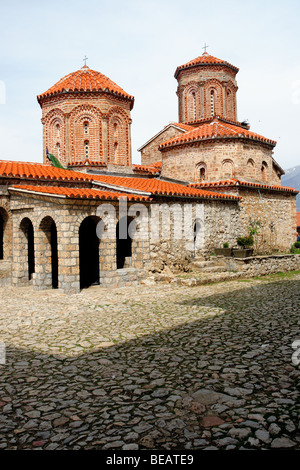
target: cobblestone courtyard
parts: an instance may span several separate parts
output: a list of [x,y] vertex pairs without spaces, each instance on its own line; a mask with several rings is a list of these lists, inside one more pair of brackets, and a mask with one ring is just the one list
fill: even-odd
[[0,366],[0,449],[7,449],[213,449],[299,449],[299,367],[292,362],[293,342],[300,339],[300,274],[234,281],[189,288],[164,285],[131,287],[114,290],[94,287],[69,297],[57,290],[37,291],[32,288],[0,288],[0,340],[6,348],[6,363]]

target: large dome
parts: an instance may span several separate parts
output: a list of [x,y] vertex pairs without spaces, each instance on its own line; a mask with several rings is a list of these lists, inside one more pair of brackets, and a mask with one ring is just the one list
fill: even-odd
[[99,72],[92,70],[85,64],[81,69],[67,75],[62,78],[45,92],[37,96],[39,102],[45,98],[62,93],[81,92],[101,92],[108,93],[120,96],[131,101],[131,109],[134,101],[134,97],[128,94],[120,87],[106,76]]
[[200,65],[222,65],[232,69],[233,70],[237,73],[239,69],[226,61],[222,60],[210,55],[206,52],[203,53],[203,54],[195,59],[190,61],[184,65],[178,66],[175,72],[175,77],[176,79],[178,74],[181,70],[186,69]]

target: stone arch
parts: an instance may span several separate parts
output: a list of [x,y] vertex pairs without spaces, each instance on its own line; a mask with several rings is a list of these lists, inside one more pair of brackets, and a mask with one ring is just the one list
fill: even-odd
[[86,288],[92,285],[96,285],[100,283],[100,254],[99,252],[100,242],[96,232],[97,223],[101,220],[99,217],[90,215],[84,218],[81,222],[79,228],[79,265],[80,287],[81,289]]
[[88,141],[89,145],[88,159],[91,161],[99,161],[103,159],[102,123],[102,114],[100,110],[94,106],[88,105],[79,105],[73,109],[70,115],[70,126],[71,140],[70,144],[71,152],[71,161],[76,162],[86,160],[86,153],[85,142]]
[[135,219],[129,216],[124,216],[117,222],[116,229],[116,257],[117,269],[122,269],[131,266],[132,256],[132,240],[129,234],[128,228],[130,223]]
[[262,161],[261,168],[261,178],[263,182],[266,182],[268,179],[268,165],[266,161]]
[[222,175],[226,178],[231,178],[234,176],[233,173],[233,161],[230,159],[226,159],[222,161]]
[[201,242],[202,241],[201,237],[201,233],[203,229],[203,220],[199,219],[201,218],[196,218],[193,223],[193,230],[194,252],[194,256],[196,256],[196,252],[203,247]]
[[253,159],[251,158],[249,158],[247,162],[247,176],[254,179],[255,177],[255,163]]
[[21,238],[19,248],[20,249],[19,256],[19,261],[18,263],[22,273],[24,279],[31,280],[33,279],[33,275],[35,272],[35,240],[34,229],[33,224],[30,218],[24,217],[20,223],[20,234]]
[[6,259],[11,256],[12,241],[11,218],[8,211],[7,211],[4,207],[0,206],[0,260],[5,259]]
[[214,115],[219,115],[223,116],[224,112],[223,101],[222,92],[223,94],[223,88],[219,80],[215,79],[211,79],[206,81],[203,88],[204,98],[204,105],[205,117],[211,117]]
[[190,82],[185,88],[183,93],[184,99],[185,122],[189,122],[194,121],[200,118],[200,92],[199,85],[195,82]]
[[54,220],[51,216],[44,216],[40,222],[38,228],[36,235],[37,243],[36,241],[37,249],[37,275],[38,283],[44,287],[58,288],[58,241],[57,226]]
[[206,180],[207,178],[207,166],[205,162],[198,162],[195,168],[195,180],[196,182],[200,182]]
[[129,151],[129,122],[128,117],[123,111],[116,107],[113,107],[108,114],[108,162],[110,163],[127,166],[130,164]]

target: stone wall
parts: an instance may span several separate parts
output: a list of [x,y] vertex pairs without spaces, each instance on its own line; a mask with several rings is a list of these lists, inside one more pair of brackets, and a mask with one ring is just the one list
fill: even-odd
[[248,277],[272,274],[272,273],[285,272],[297,270],[300,270],[300,255],[288,254],[283,255],[278,255],[258,256],[241,259],[235,258],[231,258],[225,259],[227,264],[227,268],[231,271],[236,271]]
[[[162,153],[158,150],[158,146],[164,142],[178,135],[183,133],[184,131],[179,129],[178,127],[172,126],[167,126],[167,128],[160,133],[141,148],[141,165],[149,165],[161,161],[162,157]],[[176,176],[173,177],[176,178]]]
[[277,250],[282,251],[289,251],[291,246],[296,240],[296,196],[290,193],[281,191],[268,191],[263,189],[251,188],[253,189],[241,188],[237,191],[242,198],[240,205],[241,209],[240,218],[240,223],[241,237],[247,234],[249,223],[252,221],[260,221],[261,225],[259,229],[259,233],[254,237],[255,241],[254,249],[258,253],[270,253]]
[[[275,169],[273,163],[271,147],[260,143],[246,143],[241,141],[228,139],[223,141],[206,142],[196,143],[188,145],[179,146],[161,151],[162,157],[162,168],[161,175],[164,177],[173,178],[188,182],[201,182],[200,171],[201,167],[205,169],[205,174],[204,181],[218,181],[233,178],[256,182],[262,182],[266,184],[280,184],[280,178]],[[264,161],[266,163],[264,171],[262,173],[262,167]]]

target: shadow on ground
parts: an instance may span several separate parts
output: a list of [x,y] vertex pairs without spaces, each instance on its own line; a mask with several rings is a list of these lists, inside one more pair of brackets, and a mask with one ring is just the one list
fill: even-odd
[[[300,281],[291,280],[257,285],[244,285],[228,293],[201,298],[196,287],[191,299],[178,302],[199,312],[199,319],[162,332],[152,334],[76,357],[66,358],[7,347],[5,365],[0,366],[0,448],[31,449],[117,449],[129,444],[138,444],[140,448],[165,449],[199,449],[211,446],[219,448],[270,448],[275,437],[296,438],[299,417],[297,407],[299,384],[299,369],[292,362],[292,342],[299,337]],[[208,404],[198,399],[196,392],[203,389],[225,394],[229,398],[222,402],[215,400]],[[267,431],[272,422],[277,424],[280,430],[264,442],[257,439],[255,434],[257,430]]]

